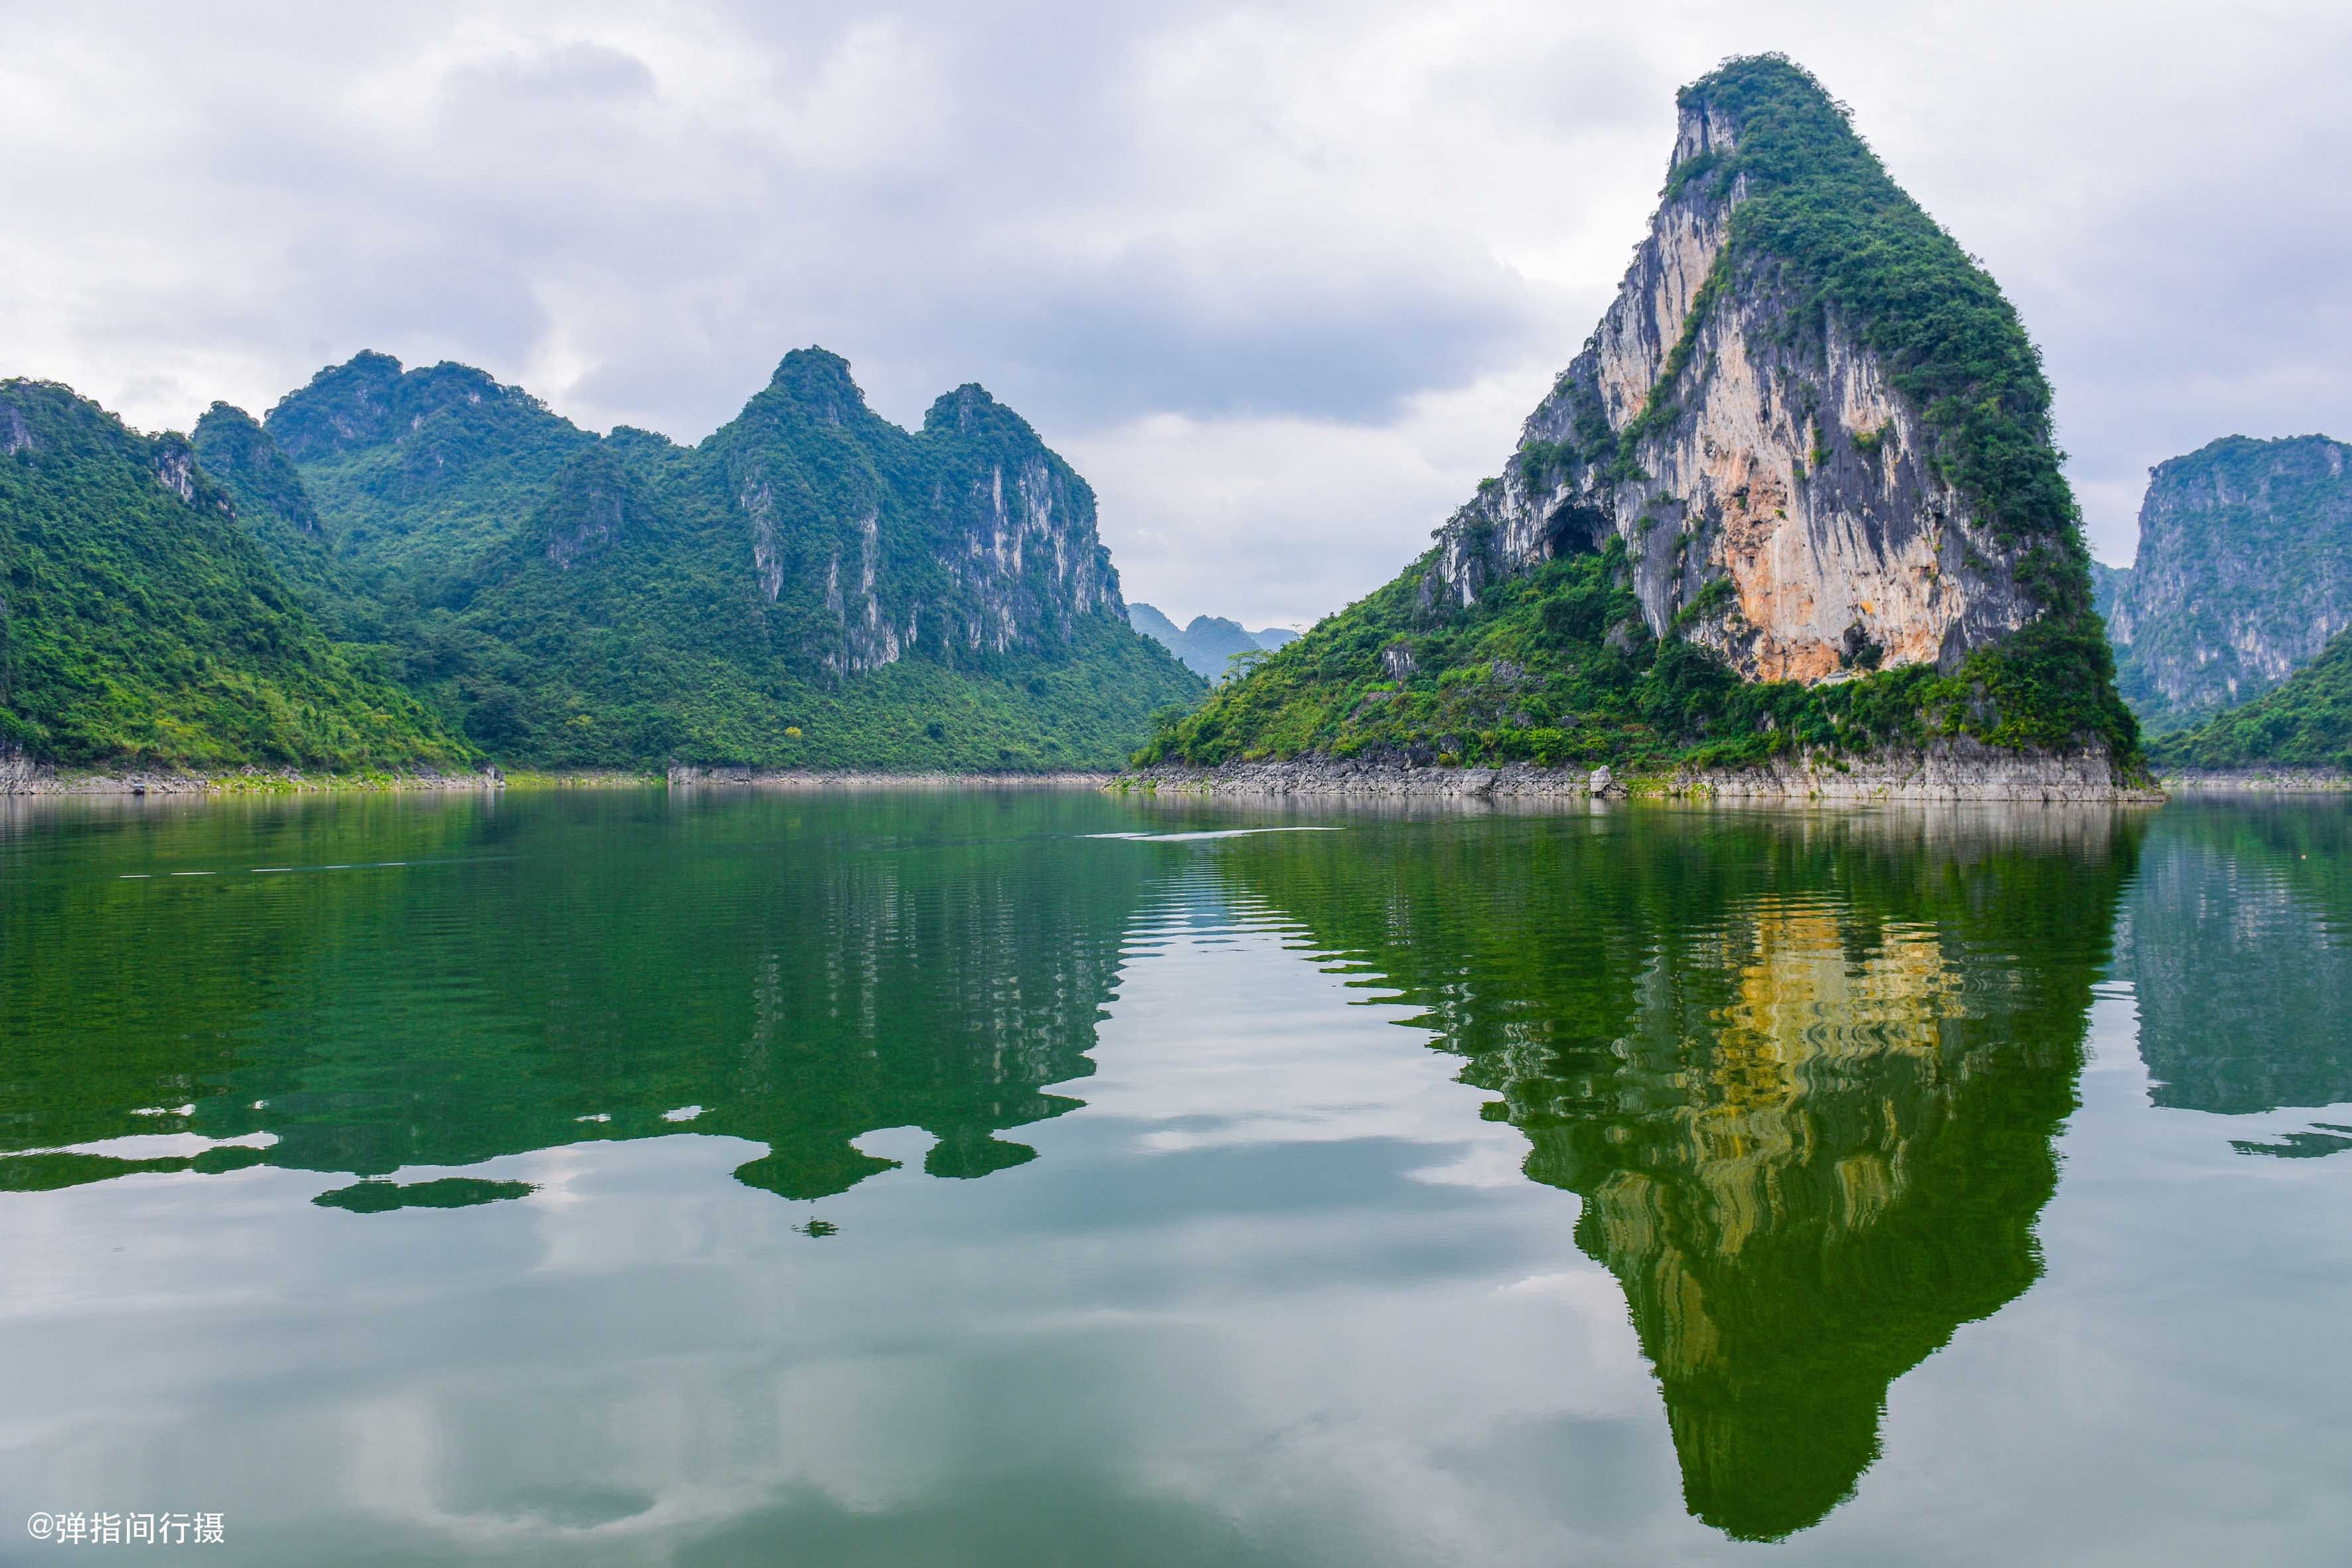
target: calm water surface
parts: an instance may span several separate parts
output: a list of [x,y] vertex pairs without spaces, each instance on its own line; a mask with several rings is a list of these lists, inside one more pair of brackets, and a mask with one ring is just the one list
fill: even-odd
[[2159,811],[1697,812],[1409,816],[1135,805],[1081,793],[668,795],[656,792],[173,805],[45,804],[0,817],[0,1562],[53,1562],[31,1512],[219,1512],[225,1563],[2342,1563],[2352,1537],[2352,815],[2342,802],[2168,806]]

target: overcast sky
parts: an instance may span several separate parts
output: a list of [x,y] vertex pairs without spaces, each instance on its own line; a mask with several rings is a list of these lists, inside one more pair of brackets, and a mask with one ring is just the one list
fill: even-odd
[[1892,171],[2000,280],[2044,350],[2096,553],[2126,562],[2147,468],[2221,435],[2352,434],[2352,10],[2343,0],[2192,5],[1630,3],[1106,6],[1097,0],[854,5],[668,3],[351,6],[0,3],[0,373],[63,379],[146,428],[186,426],[215,396],[260,411],[318,368],[364,348],[476,363],[593,428],[627,421],[694,440],[730,416],[789,348],[815,342],[845,355],[879,411],[912,424],[938,392],[976,379],[1020,411],[1092,481],[1129,598],[1264,625],[1309,621],[1389,578],[1515,445],[1517,425],[1591,329],[1654,204],[1673,132],[1673,89],[1731,53],[1785,49],[1843,99]]

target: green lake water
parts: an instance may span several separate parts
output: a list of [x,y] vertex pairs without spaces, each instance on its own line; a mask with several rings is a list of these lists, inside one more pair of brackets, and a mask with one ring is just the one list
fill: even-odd
[[2352,1557],[2352,817],[2343,801],[1827,812],[1612,807],[1540,815],[1168,805],[1052,791],[826,795],[643,791],[208,803],[28,803],[0,815],[0,1563],[58,1561],[30,1515],[218,1513],[220,1563],[693,1564],[2335,1564]]

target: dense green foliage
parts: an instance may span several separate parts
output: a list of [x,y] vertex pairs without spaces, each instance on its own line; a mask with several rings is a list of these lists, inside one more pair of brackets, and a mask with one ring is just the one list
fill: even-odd
[[[2063,747],[2106,718],[2098,690],[2070,679],[2086,655],[2030,627],[1998,660],[1979,658],[1949,678],[1927,666],[1864,673],[1833,683],[1742,682],[1714,653],[1676,635],[1653,637],[1625,582],[1624,548],[1613,539],[1602,552],[1555,559],[1538,572],[1497,584],[1472,608],[1433,618],[1417,606],[1421,565],[1259,662],[1247,679],[1219,688],[1197,711],[1171,718],[1133,761],[1213,766],[1227,761],[1367,754],[1444,763],[1659,769],[1751,765],[1800,749],[1853,752],[1958,733],[2004,746]],[[1704,597],[1684,615],[1704,613]]]
[[[1092,532],[1092,493],[1023,420],[972,386],[940,398],[919,433],[903,430],[870,411],[841,359],[819,350],[791,354],[738,418],[693,448],[629,428],[599,439],[466,366],[404,371],[384,355],[362,355],[282,401],[268,418],[315,491],[349,594],[355,636],[385,647],[408,685],[498,760],[535,767],[655,768],[670,763],[881,770],[1030,771],[1117,766],[1161,706],[1196,697],[1201,683],[1127,626],[1108,593],[1074,610],[1073,574],[1108,588],[1116,579]],[[1059,541],[1019,533],[1031,500],[1064,532]]]
[[1034,771],[1115,767],[1148,731],[1153,711],[1196,697],[1202,682],[1126,625],[1108,555],[1094,537],[1092,492],[1021,420],[972,385],[940,398],[918,433],[873,415],[837,356],[811,350],[791,355],[738,419],[692,449],[625,427],[600,439],[468,366],[404,370],[388,356],[363,353],[280,402],[265,426],[216,404],[187,441],[147,442],[61,389],[9,383],[0,410],[6,583],[0,602],[0,742],[65,763],[123,760],[197,766],[267,762],[353,767],[494,759],[525,767],[644,769],[678,763],[882,770]]
[[269,411],[266,429],[297,469],[330,531],[336,556],[356,578],[395,598],[439,594],[535,510],[545,488],[567,461],[596,444],[595,437],[550,411],[541,401],[472,367],[446,363],[406,372],[388,354],[364,353],[318,375]]
[[2271,765],[2352,770],[2352,630],[2332,637],[2318,658],[2296,672],[2284,684],[2247,704],[2218,713],[2197,726],[2158,737],[2149,743],[2150,759],[2161,769],[2236,769]]
[[238,521],[232,497],[206,476],[187,442],[172,435],[150,440],[57,384],[0,382],[0,742],[56,762],[201,766],[288,764],[346,770],[420,763],[467,764],[471,750],[370,668],[362,655],[335,643]]
[[199,420],[189,439],[202,469],[231,498],[238,524],[339,641],[380,642],[381,629],[372,599],[355,589],[349,570],[332,555],[320,518],[301,477],[261,425],[239,408],[215,402]]
[[1996,284],[1893,182],[1817,81],[1783,58],[1737,59],[1682,92],[1682,108],[1726,116],[1738,127],[1737,153],[1708,152],[1671,172],[1665,199],[1727,200],[1741,186],[1726,249],[1702,288],[1642,410],[1614,433],[1586,397],[1568,438],[1530,442],[1515,459],[1531,476],[1584,465],[1604,486],[1639,479],[1638,443],[1682,416],[1673,399],[1709,310],[1765,270],[1802,291],[1804,312],[1845,321],[1885,362],[1896,389],[1920,409],[1933,437],[1932,464],[1968,497],[1997,538],[2020,550],[2018,578],[2043,613],[2003,645],[1976,649],[1950,677],[1920,668],[1866,674],[1823,687],[1743,683],[1714,655],[1678,634],[1728,588],[1711,584],[1654,640],[1624,590],[1621,545],[1486,588],[1475,607],[1423,603],[1428,558],[1161,732],[1136,759],[1211,765],[1227,760],[1385,750],[1489,763],[1740,765],[1800,747],[1851,751],[1961,732],[1997,745],[2063,748],[2098,739],[2120,760],[2136,754],[2137,725],[2115,692],[2112,654],[2092,604],[2087,552],[2050,430],[2050,391],[2034,348]]

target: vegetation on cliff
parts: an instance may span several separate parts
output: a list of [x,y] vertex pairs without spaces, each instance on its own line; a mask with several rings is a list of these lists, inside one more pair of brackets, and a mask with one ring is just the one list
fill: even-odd
[[468,765],[473,750],[378,672],[362,652],[337,644],[241,525],[232,496],[208,477],[182,437],[144,437],[61,385],[17,380],[0,383],[0,744],[64,763],[122,763],[163,766],[298,765],[345,770],[416,764]]
[[2029,584],[2053,611],[2088,608],[2088,570],[2076,507],[2051,434],[2051,392],[2037,352],[1996,282],[1897,184],[1852,127],[1849,113],[1807,72],[1784,58],[1765,56],[1734,61],[1682,90],[1677,102],[1722,113],[1738,128],[1736,153],[1693,160],[1669,174],[1670,190],[1702,181],[1725,195],[1743,180],[1747,194],[1732,211],[1727,268],[1735,270],[1745,251],[1760,252],[1786,263],[1815,308],[1834,314],[1880,355],[1897,390],[1920,409],[1936,436],[1937,463],[1998,535],[2042,546],[2030,563]]
[[1613,430],[1593,397],[1581,399],[1566,440],[1526,446],[1512,458],[1521,471],[1589,473],[1604,485],[1625,476],[1642,437],[1682,416],[1670,397],[1708,311],[1768,267],[1776,288],[1796,287],[1815,321],[1837,320],[1877,354],[1895,391],[1916,409],[1932,437],[1931,464],[2016,559],[2014,577],[2039,614],[2003,642],[1973,649],[1949,675],[1924,666],[1878,671],[1875,647],[1855,647],[1839,678],[1815,685],[1745,681],[1684,630],[1729,601],[1730,582],[1716,577],[1653,637],[1630,593],[1622,538],[1482,588],[1472,605],[1426,592],[1433,556],[1213,694],[1198,712],[1169,718],[1135,761],[1213,765],[1233,759],[1395,751],[1470,762],[1739,765],[1806,746],[1853,751],[1961,732],[2002,746],[2062,748],[2099,742],[2126,764],[2137,756],[2137,725],[2116,694],[2112,654],[2095,609],[2077,508],[2061,473],[2040,357],[1999,288],[1891,178],[1816,80],[1784,58],[1738,59],[1682,91],[1684,115],[1714,114],[1737,126],[1736,150],[1707,152],[1671,170],[1665,197],[1737,194],[1725,248],[1643,409]]
[[2158,768],[2230,770],[2274,766],[2352,770],[2352,629],[2336,634],[2315,660],[2294,673],[2286,682],[2247,704],[2215,714],[2196,726],[2158,736],[2148,744],[2149,758]]

